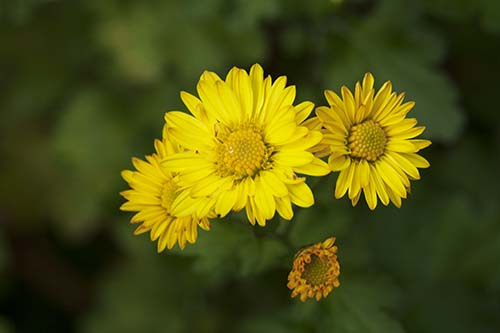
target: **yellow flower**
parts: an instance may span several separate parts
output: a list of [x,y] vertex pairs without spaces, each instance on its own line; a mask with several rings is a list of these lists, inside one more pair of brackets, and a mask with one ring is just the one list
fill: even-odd
[[337,246],[333,246],[336,238],[332,237],[324,241],[305,248],[299,251],[295,257],[292,270],[288,276],[288,288],[292,290],[291,297],[295,297],[300,294],[300,300],[303,301],[315,297],[318,302],[322,297],[326,297],[332,290],[340,285],[338,278],[340,274],[340,266],[337,257]]
[[342,98],[328,89],[324,93],[330,107],[320,107],[316,109],[317,118],[307,121],[310,128],[321,128],[324,136],[320,144],[314,150],[320,156],[329,155],[328,164],[332,171],[340,171],[336,184],[335,196],[338,200],[347,193],[353,205],[357,204],[362,192],[370,209],[376,209],[378,198],[385,206],[391,201],[395,206],[400,207],[402,198],[406,198],[410,188],[410,180],[420,179],[418,168],[429,168],[428,161],[416,153],[432,144],[429,140],[414,139],[424,131],[425,127],[416,125],[418,120],[406,117],[407,113],[414,107],[414,102],[403,103],[404,93],[398,94],[392,91],[391,81],[385,82],[377,93],[373,88],[374,80],[372,74],[366,73],[361,86],[357,81],[354,94],[345,86],[341,88]]
[[177,242],[182,250],[187,242],[192,243],[196,242],[198,226],[205,230],[209,230],[210,223],[206,216],[199,218],[192,216],[179,217],[173,214],[171,210],[172,205],[179,201],[195,204],[190,198],[182,196],[178,191],[179,187],[175,179],[175,175],[161,167],[161,160],[182,150],[165,139],[163,141],[155,140],[156,154],[146,156],[146,161],[135,158],[132,159],[134,167],[139,171],[124,170],[122,176],[132,189],[119,193],[129,201],[120,206],[121,210],[139,212],[131,218],[131,223],[141,223],[134,233],[137,235],[150,231],[150,236],[152,241],[158,240],[157,247],[158,252],[162,252],[166,248],[171,249]]
[[205,71],[196,87],[200,98],[181,91],[181,98],[192,115],[177,111],[166,112],[164,134],[171,137],[190,151],[169,156],[163,164],[168,170],[178,173],[179,184],[183,194],[199,202],[198,209],[185,202],[174,203],[172,210],[180,216],[194,214],[202,216],[212,209],[222,217],[233,211],[245,210],[251,224],[257,223],[262,226],[277,213],[289,221],[293,216],[292,203],[301,207],[308,207],[314,204],[313,194],[303,178],[296,174],[320,176],[329,173],[328,165],[307,150],[320,142],[322,135],[320,131],[310,130],[302,124],[315,106],[310,102],[304,102],[294,107],[295,86],[286,87],[286,76],[279,77],[273,84],[270,76],[264,79],[262,67],[256,63],[251,69],[249,74],[244,70],[233,67],[223,81],[216,73]]

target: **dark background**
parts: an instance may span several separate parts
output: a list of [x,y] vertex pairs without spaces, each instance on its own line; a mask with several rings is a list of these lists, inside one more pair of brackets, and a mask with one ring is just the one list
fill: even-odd
[[[500,332],[500,222],[499,153],[500,1],[436,0],[414,1],[324,0],[302,1],[268,0],[139,1],[97,0],[64,1],[34,0],[0,0],[0,332],[386,332]],[[369,70],[375,75],[377,87],[390,78],[396,91],[404,91],[417,105],[410,115],[428,128],[423,136],[434,143],[421,154],[431,162],[401,208],[380,206],[372,213],[364,202],[353,209],[347,199],[332,199],[336,175],[307,181],[314,189],[317,204],[309,209],[297,209],[292,223],[271,221],[266,228],[252,227],[239,215],[214,223],[210,232],[201,231],[197,245],[159,255],[147,236],[132,237],[131,215],[118,210],[123,200],[117,193],[127,187],[120,177],[121,169],[131,168],[130,158],[151,153],[153,139],[160,136],[165,110],[184,109],[178,96],[180,89],[192,92],[203,69],[215,70],[223,77],[232,66],[247,68],[258,61],[271,76],[288,75],[288,83],[297,85],[298,101],[309,99],[322,106],[324,88],[339,91],[342,84],[352,87]],[[341,267],[341,286],[324,301],[303,303],[290,299],[286,283],[293,255],[284,243],[299,247],[333,236],[337,237]],[[286,240],[275,237],[286,230]]]

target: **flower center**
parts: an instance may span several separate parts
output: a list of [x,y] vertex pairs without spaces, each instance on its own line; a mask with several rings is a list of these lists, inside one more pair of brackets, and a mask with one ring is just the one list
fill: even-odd
[[349,147],[351,151],[351,156],[356,158],[365,159],[369,161],[376,161],[384,152],[387,140],[386,134],[382,127],[376,122],[372,120],[367,120],[352,127],[348,140]]
[[313,286],[324,284],[328,281],[328,277],[329,261],[327,258],[323,259],[315,255],[311,255],[311,261],[304,266],[304,270],[302,274],[302,278],[306,280],[307,283]]
[[169,180],[164,184],[161,196],[161,205],[169,212],[172,205],[172,204],[177,197],[178,195],[177,191],[179,187],[171,180]]
[[271,149],[266,147],[261,133],[253,127],[244,127],[232,132],[222,139],[217,151],[218,165],[218,171],[221,176],[228,176],[232,175],[238,178],[243,178],[249,176],[254,176],[256,173],[264,168],[268,161]]

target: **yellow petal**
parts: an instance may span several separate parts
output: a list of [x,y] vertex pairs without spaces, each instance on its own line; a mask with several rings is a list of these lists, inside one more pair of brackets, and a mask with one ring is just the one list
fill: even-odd
[[360,163],[361,162],[352,162],[350,168],[354,169],[352,178],[351,183],[349,187],[348,194],[349,199],[353,199],[357,196],[358,196],[361,190],[361,182],[360,184],[361,179],[360,170],[361,172]]
[[214,169],[214,165],[213,162],[208,161],[203,157],[195,153],[191,152],[186,152],[184,153],[180,153],[169,156],[162,162],[162,167],[169,171],[178,172],[190,170],[198,170],[199,168],[208,169],[206,170]]
[[253,197],[248,197],[247,205],[246,205],[245,209],[247,217],[249,221],[252,225],[255,225],[255,215],[254,210]]
[[151,207],[140,211],[132,217],[131,221],[132,223],[136,223],[147,220],[154,219],[159,217],[163,218],[166,217],[166,213],[164,208],[160,206],[153,206]]
[[335,199],[339,199],[343,196],[344,196],[348,189],[351,184],[355,169],[354,168],[352,163],[349,167],[341,171],[340,172],[336,182],[335,195]]
[[242,113],[244,116],[243,120],[248,120],[252,118],[253,114],[253,105],[254,101],[253,96],[253,91],[251,81],[249,76],[245,70],[239,69],[236,68],[233,72],[229,72],[233,74],[233,78],[231,86],[239,101],[241,106]]
[[239,183],[236,187],[237,194],[236,195],[236,202],[234,203],[233,210],[235,211],[239,211],[244,208],[247,203],[247,200],[248,194],[246,190],[246,187],[244,183]]
[[358,169],[359,167],[358,174],[360,181],[360,185],[362,188],[366,186],[369,182],[370,178],[370,170],[369,163],[365,160],[363,159],[359,162]]
[[140,159],[134,157],[132,160],[134,167],[140,172],[146,175],[151,176],[154,178],[158,178],[162,175],[158,173],[157,169],[149,163]]
[[322,126],[322,124],[318,117],[313,117],[308,119],[302,123],[302,126],[306,127],[311,130],[321,130]]
[[168,133],[178,142],[188,149],[197,150],[202,150],[211,149],[214,144],[212,139],[213,135],[205,125],[205,124],[193,117],[184,113],[175,111],[165,113],[165,117],[166,125]]
[[225,82],[220,81],[216,83],[216,86],[220,102],[220,103],[224,109],[226,124],[237,124],[244,120],[245,115],[242,111],[239,100],[237,99],[235,94]]
[[329,105],[334,106],[336,106],[340,108],[343,106],[343,103],[340,97],[334,92],[330,90],[325,90],[324,93],[326,99]]
[[328,165],[331,171],[339,171],[343,170],[347,168],[351,165],[351,159],[349,156],[343,155],[339,155],[337,156],[333,155],[329,157],[328,161]]
[[341,90],[342,96],[344,103],[344,109],[347,116],[351,123],[355,121],[356,117],[355,118],[356,111],[354,98],[351,92],[346,86],[342,86]]
[[406,114],[402,114],[396,111],[397,107],[401,104],[405,96],[404,92],[398,95],[396,93],[392,93],[385,103],[382,104],[382,105],[376,114],[374,114],[374,119],[378,122],[383,126],[389,126],[393,124],[398,123],[406,116]]
[[431,145],[433,143],[429,140],[419,139],[413,139],[409,141],[416,146],[418,150],[421,150]]
[[193,199],[190,197],[189,190],[181,191],[173,202],[170,208],[171,214],[172,215],[179,217],[187,216],[191,215],[195,213],[196,207],[193,203]]
[[151,241],[153,241],[157,240],[167,227],[168,225],[168,223],[158,223],[153,226],[153,227],[150,234]]
[[401,156],[405,158],[416,167],[419,168],[427,168],[431,165],[429,163],[426,159],[419,155],[415,153],[410,154],[402,153]]
[[401,197],[392,191],[390,187],[387,187],[386,190],[391,202],[397,207],[400,208],[402,203],[401,198]]
[[214,196],[210,196],[212,197],[196,198],[197,199],[192,201],[191,205],[195,205],[195,213],[194,215],[198,218],[203,218],[207,216],[212,213],[213,208],[216,203],[216,199],[218,199]]
[[363,78],[362,84],[363,94],[363,98],[366,97],[373,88],[374,83],[374,79],[373,75],[369,72],[366,72]]
[[[397,174],[399,177],[399,179],[403,185],[407,188],[411,187],[410,186],[410,182],[407,174],[403,171],[401,167],[394,159],[390,158],[386,155],[380,158],[380,160],[389,164]],[[401,196],[406,199],[406,192],[405,190],[405,195]]]
[[261,179],[262,178],[256,177],[256,192],[254,198],[257,210],[259,210],[266,221],[267,220],[272,219],[274,215],[276,210],[275,201],[273,196],[268,187]]
[[347,127],[349,126],[350,122],[347,121],[347,118],[340,117],[339,113],[331,109],[332,108],[323,107],[316,108],[316,113],[318,117],[321,121],[325,127],[329,128],[333,133],[337,132],[343,135],[347,135]]
[[418,136],[424,132],[425,128],[425,126],[418,126],[420,127],[415,127],[411,129],[397,135],[392,136],[392,139],[398,139],[396,140],[406,139],[410,139]]
[[207,112],[207,117],[212,117],[224,123],[230,123],[233,118],[233,115],[227,113],[227,111],[221,101],[217,87],[218,83],[219,84],[223,82],[219,81],[212,82],[204,80],[200,80],[197,86],[198,95],[199,95]]
[[391,153],[393,152],[386,154],[387,158],[392,159],[393,159],[396,164],[400,166],[400,168],[414,179],[420,179],[420,175],[418,169],[409,161],[398,153]]
[[185,169],[181,174],[177,176],[179,186],[183,187],[191,185],[203,179],[211,176],[215,173],[215,169],[211,168],[204,167],[202,168],[193,168]]
[[307,150],[320,142],[323,136],[320,131],[309,131],[306,136],[304,136],[299,139],[286,144],[279,147],[281,148],[278,148],[282,151],[289,150],[287,151],[294,150]]
[[391,137],[407,131],[414,127],[417,123],[417,120],[413,118],[406,118],[396,125],[385,129],[387,135]]
[[314,108],[314,104],[312,102],[306,101],[295,106],[295,113],[296,111],[295,120],[298,126],[300,124],[307,119]]
[[282,197],[288,195],[288,190],[285,184],[271,171],[262,171],[259,175],[260,178],[263,183],[266,184],[266,188],[268,188],[274,196],[278,197]]
[[365,199],[370,209],[373,210],[376,208],[377,204],[377,196],[376,191],[374,187],[374,184],[368,183],[363,189]]
[[129,191],[124,191],[120,193],[123,196],[128,200],[134,203],[134,204],[151,205],[158,205],[162,204],[160,198],[154,195],[147,193],[143,193],[131,190],[127,190]]
[[322,176],[326,175],[331,172],[330,171],[328,164],[318,158],[314,157],[311,163],[302,166],[294,167],[293,168],[294,171],[300,174],[302,174],[314,176]]
[[228,177],[221,178],[216,176],[211,176],[199,181],[190,189],[191,197],[201,197],[213,195],[212,194],[220,189],[221,191],[225,190],[229,187],[232,182],[232,180]]
[[148,227],[143,226],[145,225],[141,225],[135,229],[134,234],[135,235],[139,235],[149,231],[152,228]]
[[374,101],[372,109],[373,114],[375,117],[388,102],[389,101],[389,97],[391,94],[392,89],[392,85],[390,81],[386,81],[382,86],[377,93],[374,98]]
[[311,207],[314,203],[314,198],[312,192],[305,182],[300,182],[302,183],[288,185],[290,196],[291,201],[296,205],[300,207]]
[[[287,94],[292,93],[294,98],[295,92],[289,90],[285,92],[286,80],[285,76],[278,77],[269,87],[269,84],[265,85],[264,90],[265,101],[260,113],[258,116],[262,123],[266,123],[270,118],[275,116],[275,112],[281,108],[281,103]],[[292,106],[293,100],[285,106]],[[271,81],[271,77],[267,77],[266,80]]]
[[378,161],[375,165],[377,171],[379,176],[381,177],[385,184],[387,184],[390,189],[396,194],[400,197],[406,197],[406,190],[398,174],[392,167],[392,166],[384,161]]
[[360,105],[355,111],[355,122],[357,123],[361,123],[366,117],[367,110],[365,105]]
[[383,204],[386,205],[389,203],[389,198],[386,190],[386,186],[383,181],[378,174],[377,170],[373,164],[370,164],[370,183],[372,184],[376,191],[378,196]]
[[362,95],[362,90],[360,82],[358,82],[360,81],[356,82],[355,87],[354,97],[355,103],[355,108],[358,109],[360,105],[361,101],[362,103],[362,98],[361,93]]
[[352,206],[356,206],[359,201],[359,200],[361,196],[362,191],[360,190],[359,190],[356,195],[351,198],[350,197],[352,204]]
[[303,151],[280,151],[273,155],[273,160],[277,163],[283,166],[296,167],[305,165],[313,161],[314,157],[311,152]]
[[259,115],[264,102],[264,92],[265,88],[263,75],[263,71],[262,67],[258,64],[254,64],[251,68],[249,78],[250,78],[253,94],[253,115]]
[[204,71],[201,76],[200,79],[200,81],[205,81],[210,83],[214,83],[218,81],[221,81],[221,78],[215,72],[209,71]]
[[231,210],[235,204],[237,199],[237,192],[235,189],[233,190],[222,191],[218,196],[215,206],[215,212],[221,216],[222,217],[226,216]]
[[279,197],[275,198],[276,200],[276,208],[278,212],[281,217],[287,220],[291,220],[293,217],[293,210],[291,204],[291,202],[289,196],[285,196],[280,198]]
[[266,123],[265,130],[265,141],[271,144],[275,145],[279,145],[288,142],[293,134],[295,133],[296,125],[293,115],[292,107],[287,107],[279,110],[275,112],[279,116],[274,117],[268,122]]
[[390,139],[388,143],[386,145],[386,150],[390,151],[408,153],[417,152],[418,148],[408,140],[394,140]]
[[181,90],[180,95],[181,99],[191,113],[192,114],[197,118],[201,120],[202,120],[203,116],[199,113],[200,109],[198,107],[202,105],[202,103],[200,99],[189,93]]

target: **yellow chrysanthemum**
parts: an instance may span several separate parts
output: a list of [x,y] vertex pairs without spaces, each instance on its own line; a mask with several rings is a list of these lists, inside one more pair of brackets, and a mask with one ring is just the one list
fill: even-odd
[[174,213],[181,215],[197,214],[202,216],[212,209],[220,216],[245,208],[248,219],[252,225],[256,221],[262,226],[278,212],[285,219],[289,220],[293,217],[292,203],[303,208],[314,204],[313,194],[303,178],[296,173],[319,176],[329,173],[328,165],[307,150],[320,142],[322,135],[320,131],[308,129],[303,123],[314,107],[313,103],[306,101],[294,107],[295,86],[286,87],[286,76],[279,77],[273,84],[270,76],[264,79],[262,67],[257,64],[251,67],[249,75],[244,69],[232,68],[224,81],[216,73],[205,71],[196,87],[200,98],[181,91],[181,98],[193,116],[177,111],[166,112],[164,133],[191,151],[169,156],[163,165],[172,172],[177,172],[181,189],[200,204],[198,209],[183,201],[172,207]]
[[288,276],[288,288],[292,290],[291,298],[300,295],[300,301],[305,301],[310,298],[315,297],[318,302],[322,297],[326,297],[332,290],[340,285],[338,278],[340,274],[340,266],[337,257],[337,246],[333,246],[336,238],[332,237],[324,241],[305,248],[299,251],[295,257],[292,270]]
[[373,89],[374,77],[368,72],[364,77],[362,85],[357,81],[354,94],[345,86],[341,88],[342,98],[330,90],[325,90],[325,96],[330,106],[316,108],[317,118],[312,118],[308,123],[309,128],[321,128],[324,136],[320,144],[314,148],[319,156],[329,155],[328,164],[332,171],[340,171],[336,184],[335,196],[338,200],[347,193],[352,202],[353,206],[357,204],[362,192],[370,209],[375,209],[378,198],[385,206],[391,201],[395,206],[400,207],[402,198],[406,198],[410,188],[410,180],[420,179],[418,168],[429,168],[428,161],[416,153],[432,144],[429,140],[414,139],[424,131],[425,127],[416,125],[418,120],[406,117],[407,113],[414,107],[414,102],[403,103],[404,93],[398,94],[392,91],[391,81],[385,82],[378,92]]
[[193,200],[179,192],[179,187],[173,174],[161,166],[161,161],[168,156],[183,151],[164,138],[163,142],[156,139],[155,144],[156,154],[146,156],[146,161],[135,158],[132,159],[134,167],[139,171],[124,170],[121,175],[128,183],[131,189],[119,193],[129,201],[120,206],[121,210],[137,212],[131,219],[131,223],[142,223],[133,233],[137,235],[150,231],[150,236],[152,241],[158,240],[157,247],[159,253],[166,248],[171,249],[177,242],[182,250],[187,242],[192,243],[196,242],[198,226],[205,230],[209,230],[210,224],[206,215],[201,218],[190,216],[179,217],[173,214],[171,207],[179,201],[195,204]]

